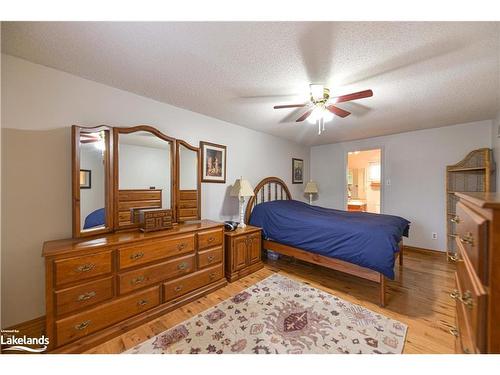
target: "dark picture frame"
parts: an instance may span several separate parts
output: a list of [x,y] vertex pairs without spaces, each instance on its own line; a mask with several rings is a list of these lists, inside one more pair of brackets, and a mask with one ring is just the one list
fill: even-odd
[[303,184],[304,180],[304,164],[303,159],[293,158],[292,159],[292,184]]
[[200,141],[201,163],[200,162],[201,170],[201,182],[220,183],[226,183],[226,178],[227,152],[227,147],[223,145],[208,142],[204,141]]
[[80,169],[80,189],[91,189],[91,170],[85,169]]

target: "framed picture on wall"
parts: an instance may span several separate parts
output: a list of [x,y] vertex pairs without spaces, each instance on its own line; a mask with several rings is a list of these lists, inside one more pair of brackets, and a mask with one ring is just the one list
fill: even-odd
[[292,158],[292,183],[295,184],[301,184],[303,183],[303,179],[304,171],[303,172],[304,163],[302,159]]
[[201,178],[202,182],[225,183],[226,181],[226,163],[227,155],[226,146],[202,141],[200,143],[201,156],[202,176]]
[[80,169],[80,189],[90,189],[91,187],[91,170],[84,169]]

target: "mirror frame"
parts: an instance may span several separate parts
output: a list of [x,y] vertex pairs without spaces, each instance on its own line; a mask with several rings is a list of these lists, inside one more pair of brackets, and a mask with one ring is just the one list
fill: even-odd
[[[71,129],[72,143],[72,209],[73,213],[72,224],[72,230],[73,238],[89,237],[99,234],[112,232],[114,228],[113,201],[113,189],[111,185],[113,168],[113,158],[111,157],[114,153],[112,140],[113,134],[113,128],[105,125],[91,127],[87,127],[72,125]],[[107,132],[105,156],[104,155],[105,185],[105,227],[103,228],[84,232],[81,228],[80,209],[80,136],[82,132],[98,132],[103,131]]]
[[[181,145],[192,151],[197,152],[197,158],[198,166],[196,171],[197,177],[197,220],[201,220],[201,164],[201,148],[193,146],[183,140],[177,139],[176,146],[176,179],[177,183],[176,187],[177,189],[176,200],[176,211],[178,211],[180,204],[180,170],[181,166],[180,153],[180,147]],[[176,212],[176,219],[178,216],[178,212]]]
[[119,225],[119,159],[119,134],[128,134],[141,131],[149,132],[171,144],[170,154],[171,160],[170,164],[172,168],[170,172],[171,176],[170,208],[172,211],[172,222],[177,222],[176,195],[177,190],[176,167],[176,139],[164,134],[152,126],[146,125],[139,125],[131,127],[113,127],[113,142],[115,146],[113,150],[113,161],[114,165],[113,174],[113,186],[114,200],[113,204],[114,230],[119,231],[138,228],[138,224],[132,224],[124,226]]

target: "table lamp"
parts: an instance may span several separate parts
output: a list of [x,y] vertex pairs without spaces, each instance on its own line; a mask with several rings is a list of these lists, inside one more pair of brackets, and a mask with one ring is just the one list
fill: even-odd
[[304,193],[309,194],[309,204],[312,205],[312,198],[313,194],[317,194],[318,192],[318,190],[317,183],[310,180],[306,185]]
[[236,180],[231,190],[230,195],[234,196],[239,198],[239,202],[240,222],[239,227],[245,228],[246,226],[244,219],[244,207],[245,197],[249,197],[255,195],[252,187],[248,181],[240,177],[241,178]]

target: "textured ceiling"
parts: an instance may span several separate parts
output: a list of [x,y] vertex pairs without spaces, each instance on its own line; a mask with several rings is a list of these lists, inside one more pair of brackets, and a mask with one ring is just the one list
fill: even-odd
[[[448,22],[260,22],[193,23],[185,22],[2,22],[2,52],[196,112],[306,144],[322,144],[494,118],[497,110],[500,81],[499,61],[500,47],[500,23]],[[301,101],[306,97],[309,82],[324,83],[336,95],[367,89],[374,90],[374,97],[338,105],[353,114],[345,119],[337,117],[326,125],[327,131],[318,137],[315,125],[293,122],[304,111],[291,109],[273,110],[272,105]]]

